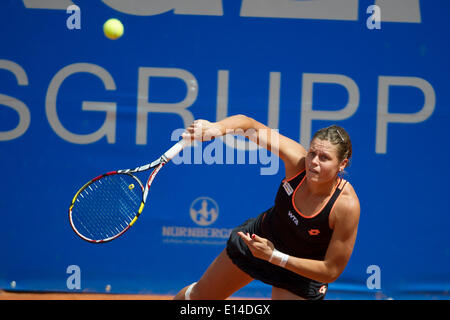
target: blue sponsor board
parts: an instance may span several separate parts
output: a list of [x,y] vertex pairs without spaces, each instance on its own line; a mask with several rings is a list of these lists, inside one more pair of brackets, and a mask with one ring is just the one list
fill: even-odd
[[[346,128],[352,139],[354,154],[346,178],[352,183],[361,201],[361,217],[355,249],[346,270],[329,289],[330,298],[340,298],[356,292],[364,297],[414,297],[415,292],[426,292],[428,297],[448,297],[450,261],[449,234],[450,214],[447,128],[450,118],[450,56],[448,13],[450,6],[447,1],[392,0],[337,0],[329,1],[247,0],[233,1],[211,0],[144,1],[8,0],[0,2],[0,165],[4,172],[0,189],[0,252],[0,288],[25,290],[104,291],[108,284],[111,292],[147,292],[172,294],[198,278],[222,249],[232,228],[270,207],[284,174],[282,163],[233,137],[193,148],[190,160],[170,163],[157,175],[142,215],[129,232],[108,244],[95,245],[82,241],[70,229],[67,210],[75,192],[92,177],[111,170],[133,168],[153,160],[172,145],[183,129],[195,119],[219,120],[231,114],[246,114],[307,146],[313,133],[320,128],[335,123]],[[126,31],[117,41],[104,37],[102,24],[111,17],[121,19]],[[240,294],[269,297],[270,288],[256,281]],[[77,287],[70,277],[79,270],[81,277]]]

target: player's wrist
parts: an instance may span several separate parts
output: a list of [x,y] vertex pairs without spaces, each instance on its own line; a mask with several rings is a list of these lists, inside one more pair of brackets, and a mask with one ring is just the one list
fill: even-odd
[[272,252],[272,254],[270,258],[269,257],[269,262],[271,262],[271,263],[279,266],[284,268],[289,258],[289,255],[286,254],[281,252],[274,248]]
[[227,134],[229,129],[225,128],[227,127],[219,121],[220,122],[217,122],[213,123],[214,126],[217,130],[219,134],[220,132],[220,136],[223,136]]

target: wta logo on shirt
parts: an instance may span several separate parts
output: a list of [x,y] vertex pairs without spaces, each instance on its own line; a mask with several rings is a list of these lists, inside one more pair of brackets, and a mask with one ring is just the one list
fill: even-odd
[[295,218],[295,216],[289,209],[288,214],[288,215],[290,218],[294,223],[294,224],[298,226],[299,222],[297,218],[296,216]]

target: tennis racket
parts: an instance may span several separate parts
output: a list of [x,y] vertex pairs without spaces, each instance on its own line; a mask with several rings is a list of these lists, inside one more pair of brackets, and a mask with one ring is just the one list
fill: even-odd
[[[191,143],[183,138],[156,160],[149,164],[133,169],[118,170],[103,174],[91,180],[82,187],[75,195],[69,208],[69,216],[70,224],[74,232],[82,239],[92,243],[103,243],[116,239],[127,231],[136,221],[142,212],[145,205],[149,189],[156,175],[164,165],[180,152],[186,146]],[[144,187],[141,181],[133,174],[145,171],[153,169]]]

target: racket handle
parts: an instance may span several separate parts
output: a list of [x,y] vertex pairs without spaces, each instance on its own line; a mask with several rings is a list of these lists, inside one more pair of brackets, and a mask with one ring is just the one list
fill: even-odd
[[169,161],[179,153],[185,147],[190,144],[190,141],[185,140],[187,139],[182,139],[173,146],[167,151],[164,153],[164,157],[166,157],[168,161]]

